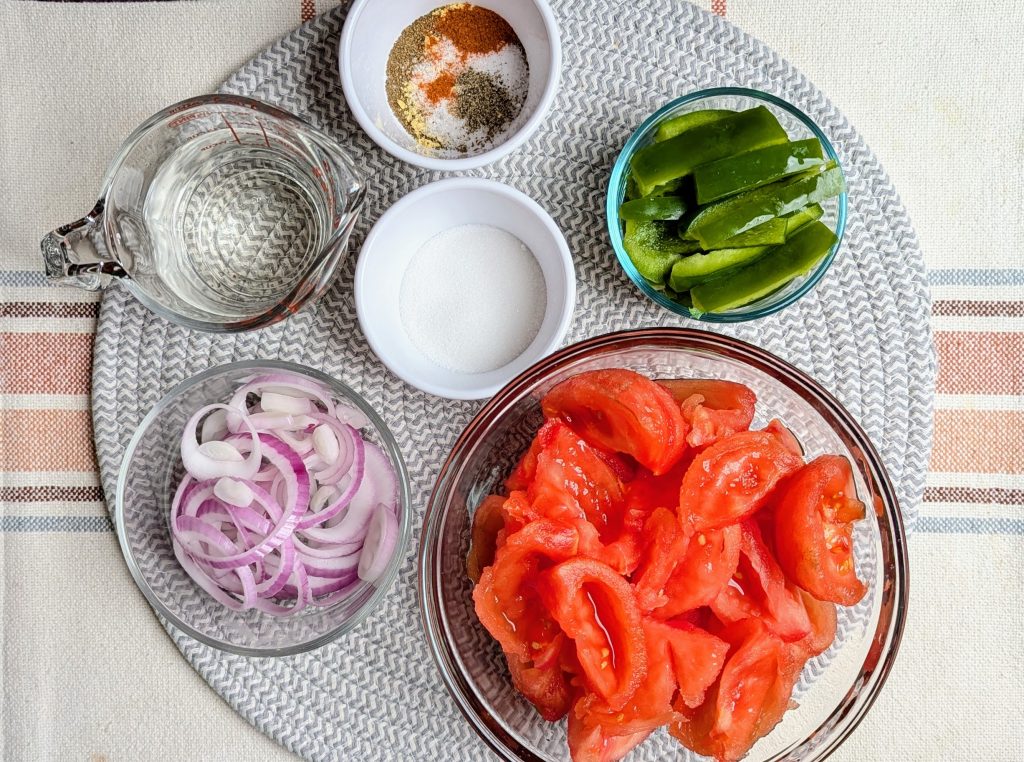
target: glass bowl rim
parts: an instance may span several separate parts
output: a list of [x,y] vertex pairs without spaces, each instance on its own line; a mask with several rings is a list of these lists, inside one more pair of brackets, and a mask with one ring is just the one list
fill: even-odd
[[[596,351],[631,343],[645,343],[697,351],[706,350],[764,371],[812,403],[833,428],[841,428],[856,444],[883,504],[875,509],[886,517],[887,533],[880,523],[877,536],[892,555],[890,575],[883,566],[882,595],[888,587],[894,599],[887,608],[884,600],[873,632],[865,636],[872,644],[858,670],[859,678],[814,733],[836,718],[844,724],[836,735],[824,738],[824,745],[816,750],[815,760],[825,759],[845,741],[867,714],[884,685],[897,656],[906,623],[909,594],[909,563],[906,532],[895,491],[883,462],[866,433],[845,406],[812,377],[768,351],[733,337],[692,328],[667,327],[621,330],[585,339],[546,357],[517,376],[481,408],[458,437],[441,467],[426,506],[418,554],[418,594],[421,622],[430,652],[444,684],[459,710],[487,747],[506,762],[547,762],[521,745],[480,701],[473,686],[457,666],[458,659],[447,636],[448,622],[442,610],[438,552],[443,520],[447,518],[447,495],[451,486],[459,480],[482,432],[488,429],[541,378]],[[783,759],[806,741],[806,737],[773,756],[771,762]]]
[[[136,428],[123,453],[118,473],[114,505],[114,521],[118,542],[132,578],[158,616],[203,644],[237,655],[259,657],[270,657],[292,655],[316,649],[351,631],[377,608],[395,581],[407,548],[411,533],[411,499],[407,469],[396,440],[383,420],[366,400],[346,384],[321,371],[295,363],[279,360],[245,360],[216,365],[192,376],[175,385],[153,406]],[[128,541],[124,515],[125,493],[130,462],[143,436],[157,417],[180,395],[204,381],[232,371],[262,369],[291,372],[323,382],[367,415],[396,471],[401,509],[399,536],[393,556],[373,592],[354,614],[342,623],[316,638],[287,646],[272,648],[257,648],[241,646],[206,635],[185,622],[158,600],[149,582],[136,562]]]
[[631,281],[651,300],[673,313],[695,320],[712,323],[732,323],[749,321],[773,314],[793,304],[813,289],[829,269],[842,244],[847,223],[848,191],[844,190],[837,198],[836,242],[818,265],[798,288],[779,302],[758,308],[759,300],[731,312],[693,314],[690,310],[650,286],[636,268],[625,251],[618,217],[617,188],[641,139],[669,114],[680,106],[702,100],[728,96],[739,96],[769,103],[787,112],[804,124],[821,143],[828,159],[835,161],[845,181],[845,171],[834,147],[822,129],[800,109],[782,98],[767,92],[743,87],[719,87],[699,90],[671,100],[647,117],[631,134],[618,155],[612,169],[606,193],[605,213],[607,231],[619,264]]

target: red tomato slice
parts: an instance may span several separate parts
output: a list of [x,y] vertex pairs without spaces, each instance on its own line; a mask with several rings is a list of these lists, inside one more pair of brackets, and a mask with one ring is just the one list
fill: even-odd
[[674,618],[710,603],[728,583],[737,569],[740,555],[741,529],[734,525],[723,529],[698,532],[692,537],[683,556],[663,589],[668,601],[652,613],[660,619]]
[[715,443],[699,454],[685,473],[680,492],[680,519],[696,530],[710,529],[735,523],[759,509],[767,500],[771,492],[780,479],[800,467],[803,461],[787,449],[776,435],[760,431],[749,431],[732,435]]
[[729,646],[726,642],[706,631],[682,620],[663,622],[646,619],[645,626],[647,631],[650,669],[654,669],[655,662],[666,666],[672,673],[673,685],[678,687],[680,696],[684,704],[689,707],[699,706],[704,701],[705,693],[721,673]]
[[526,494],[534,507],[551,517],[567,519],[584,518],[596,527],[603,541],[607,541],[620,533],[622,516],[625,504],[625,492],[616,474],[589,444],[562,422],[552,422],[545,447],[538,453],[534,478]]
[[775,500],[775,539],[779,563],[788,576],[817,599],[851,606],[862,600],[867,588],[857,577],[853,557],[853,522],[864,517],[866,508],[857,498],[850,464],[846,458],[836,455],[823,455],[809,463],[786,480]]
[[574,641],[581,670],[587,686],[615,710],[621,709],[638,688],[646,675],[647,656],[640,614],[632,589],[627,581],[607,565],[591,559],[573,558],[554,566],[541,575],[538,585],[544,603],[565,634]]
[[685,452],[687,428],[678,406],[664,388],[642,375],[626,369],[607,369],[581,373],[555,386],[542,400],[542,408],[547,418],[562,418],[587,441],[603,449],[627,454],[657,475],[667,472]]
[[692,447],[702,447],[731,435],[748,429],[753,419],[757,397],[750,388],[740,383],[714,379],[677,379],[658,381],[669,391],[680,406],[684,419],[691,426],[686,440]]
[[478,582],[483,569],[492,564],[497,546],[498,533],[506,527],[501,509],[506,499],[496,495],[487,495],[478,507],[473,516],[471,545],[467,560],[467,568],[468,576],[474,583]]
[[531,522],[543,517],[540,511],[535,508],[530,502],[525,491],[512,491],[503,502],[500,509],[507,535],[514,534]]
[[718,619],[727,623],[752,618],[760,619],[778,637],[788,642],[798,641],[808,636],[812,629],[808,614],[797,588],[787,583],[785,576],[762,539],[760,531],[754,521],[745,521],[742,526],[741,556],[736,573],[710,605]]
[[650,735],[650,731],[641,732],[631,735],[609,735],[601,724],[587,724],[586,715],[579,717],[574,709],[568,713],[567,733],[571,762],[617,762],[639,745]]
[[669,601],[664,589],[667,582],[686,551],[689,539],[682,530],[675,512],[666,508],[657,508],[646,521],[641,537],[642,547],[639,564],[632,576],[632,582],[641,611],[648,613],[664,605]]
[[787,427],[778,419],[772,419],[765,427],[763,431],[775,435],[786,448],[796,456],[801,457],[805,454],[803,447],[792,431]]
[[744,620],[723,629],[720,636],[732,645],[718,683],[709,692],[706,700],[694,711],[678,700],[675,707],[680,713],[670,727],[670,733],[691,750],[723,762],[736,762],[743,758],[757,740],[771,730],[779,721],[787,708],[793,685],[790,674],[785,671],[785,645],[771,634],[759,620]]
[[542,450],[549,445],[552,438],[558,429],[557,422],[546,422],[537,432],[530,445],[506,480],[505,485],[507,491],[526,490],[535,476],[537,465],[537,457]]
[[641,555],[641,546],[640,529],[632,526],[638,522],[634,519],[630,519],[627,511],[627,517],[617,537],[606,544],[602,541],[596,527],[582,519],[575,519],[568,522],[577,529],[580,537],[579,555],[602,562],[621,575],[628,575],[633,573],[640,561]]
[[508,655],[507,662],[514,686],[536,709],[546,721],[555,722],[565,716],[572,704],[572,693],[566,676],[557,663],[551,664],[541,667],[522,660],[514,655]]
[[807,612],[811,627],[810,633],[803,639],[793,644],[798,653],[797,657],[801,664],[807,660],[821,654],[829,648],[835,639],[837,631],[837,615],[835,603],[819,601],[806,591],[798,589],[798,593]]
[[506,653],[528,661],[554,639],[560,631],[557,623],[545,612],[534,586],[538,572],[557,562],[570,558],[577,553],[579,541],[577,532],[571,527],[549,520],[539,520],[530,523],[520,531],[509,536],[496,555],[494,564],[484,569],[473,593],[476,612],[481,623],[498,642]]

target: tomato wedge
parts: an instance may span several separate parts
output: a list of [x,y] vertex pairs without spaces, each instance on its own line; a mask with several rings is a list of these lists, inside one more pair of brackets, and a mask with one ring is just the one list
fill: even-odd
[[664,590],[667,601],[652,613],[660,619],[674,618],[710,603],[728,583],[737,569],[740,555],[741,533],[739,526],[734,525],[721,529],[696,533],[691,539],[683,556],[665,585]]
[[684,419],[691,426],[686,440],[692,447],[702,447],[736,433],[748,430],[755,412],[756,395],[750,388],[741,383],[715,379],[674,379],[657,382],[668,390],[679,405]]
[[805,454],[803,447],[792,431],[777,418],[771,420],[765,427],[763,431],[777,436],[783,445],[796,456],[801,457]]
[[617,762],[639,745],[650,735],[650,730],[630,735],[610,735],[601,724],[587,724],[585,714],[581,717],[573,710],[568,713],[567,733],[569,749],[572,762]]
[[803,639],[793,644],[801,664],[808,659],[819,655],[829,648],[835,639],[837,631],[837,613],[835,603],[819,601],[806,591],[797,589],[807,612],[811,627],[810,633]]
[[775,540],[779,564],[788,576],[817,599],[852,606],[861,600],[867,591],[864,583],[857,577],[853,556],[853,522],[864,517],[866,508],[857,498],[851,467],[847,459],[837,455],[823,455],[810,462],[785,481],[775,501]]
[[807,611],[797,588],[789,584],[765,543],[756,524],[752,520],[743,522],[740,559],[736,573],[711,603],[711,608],[719,619],[727,623],[753,618],[759,619],[778,637],[788,642],[801,640],[811,633],[811,624]]
[[725,628],[718,634],[732,646],[717,684],[709,693],[705,702],[694,711],[677,699],[676,708],[679,713],[669,732],[694,752],[713,757],[720,762],[736,762],[745,756],[754,743],[776,725],[787,709],[795,678],[786,667],[785,646],[757,620],[747,619]]
[[596,693],[614,710],[621,709],[638,688],[647,673],[647,655],[640,613],[632,589],[627,581],[607,565],[593,559],[573,558],[552,567],[540,576],[538,587],[547,609],[567,636],[573,640],[584,679],[589,689]]
[[616,474],[589,444],[563,422],[553,422],[546,436],[548,442],[537,455],[534,478],[527,491],[528,498],[535,508],[549,516],[567,519],[584,518],[596,527],[603,541],[609,540],[620,531],[626,493]]
[[698,707],[704,701],[705,693],[721,673],[729,647],[726,642],[706,631],[682,620],[667,622],[648,620],[644,624],[648,635],[649,669],[653,670],[655,661],[671,670],[674,685],[678,687],[680,698],[687,707]]
[[586,441],[601,448],[629,455],[656,475],[666,473],[682,456],[686,448],[687,427],[679,407],[665,389],[644,376],[626,369],[606,369],[581,373],[558,384],[542,399],[542,409],[547,419],[562,418]]
[[665,585],[685,553],[689,540],[680,526],[675,512],[666,508],[657,508],[646,521],[641,537],[642,547],[639,564],[632,576],[632,582],[641,611],[648,613],[668,603],[668,598],[664,591]]
[[554,639],[559,632],[558,624],[545,612],[534,586],[538,573],[552,564],[575,556],[579,543],[578,534],[573,528],[550,520],[537,520],[510,536],[496,554],[495,563],[484,569],[473,593],[475,608],[479,620],[506,653],[528,661]]
[[566,676],[557,662],[543,666],[536,666],[513,655],[507,655],[507,662],[514,686],[536,709],[546,721],[555,722],[565,716],[572,704],[572,692]]
[[680,519],[696,530],[710,529],[735,523],[759,509],[767,500],[771,492],[780,479],[803,465],[802,459],[796,456],[773,434],[761,431],[749,431],[731,435],[711,445],[698,456],[686,471],[680,491]]
[[473,516],[470,552],[467,557],[467,574],[474,583],[478,582],[483,569],[493,563],[498,540],[498,535],[505,527],[505,521],[501,510],[506,498],[495,495],[487,495],[478,507]]

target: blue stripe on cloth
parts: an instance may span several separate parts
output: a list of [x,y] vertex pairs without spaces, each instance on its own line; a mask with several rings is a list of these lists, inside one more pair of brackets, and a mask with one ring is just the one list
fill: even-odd
[[23,288],[44,287],[48,285],[48,281],[42,271],[8,271],[0,270],[0,287],[17,288]]
[[943,517],[936,517],[920,516],[917,521],[915,531],[923,533],[944,534],[999,534],[1024,535],[1024,519],[1008,518]]
[[105,516],[50,516],[42,515],[12,516],[0,516],[0,532],[7,533],[97,533],[112,532],[114,528],[111,519]]
[[931,285],[947,286],[952,285],[975,286],[1005,286],[1024,285],[1024,269],[988,269],[975,268],[971,269],[936,269],[928,271],[928,280]]

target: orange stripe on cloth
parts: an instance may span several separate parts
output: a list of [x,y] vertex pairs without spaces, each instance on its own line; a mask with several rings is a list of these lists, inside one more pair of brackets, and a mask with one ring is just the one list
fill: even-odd
[[94,455],[90,413],[85,410],[68,411],[62,410],[0,410],[0,471],[14,472],[27,471],[96,471],[97,467]]
[[87,394],[90,389],[93,335],[84,333],[0,333],[0,394]]
[[935,415],[934,445],[929,470],[939,472],[1024,474],[1024,411],[974,410],[936,410]]
[[316,14],[315,0],[300,0],[300,17],[302,22],[304,23],[313,19]]
[[711,8],[712,12],[720,16],[724,17],[727,11],[726,4],[727,6],[726,0],[712,0],[711,4]]
[[937,382],[937,392],[948,394],[1024,394],[1024,333],[996,332],[941,331],[934,334],[939,358],[939,370]]

